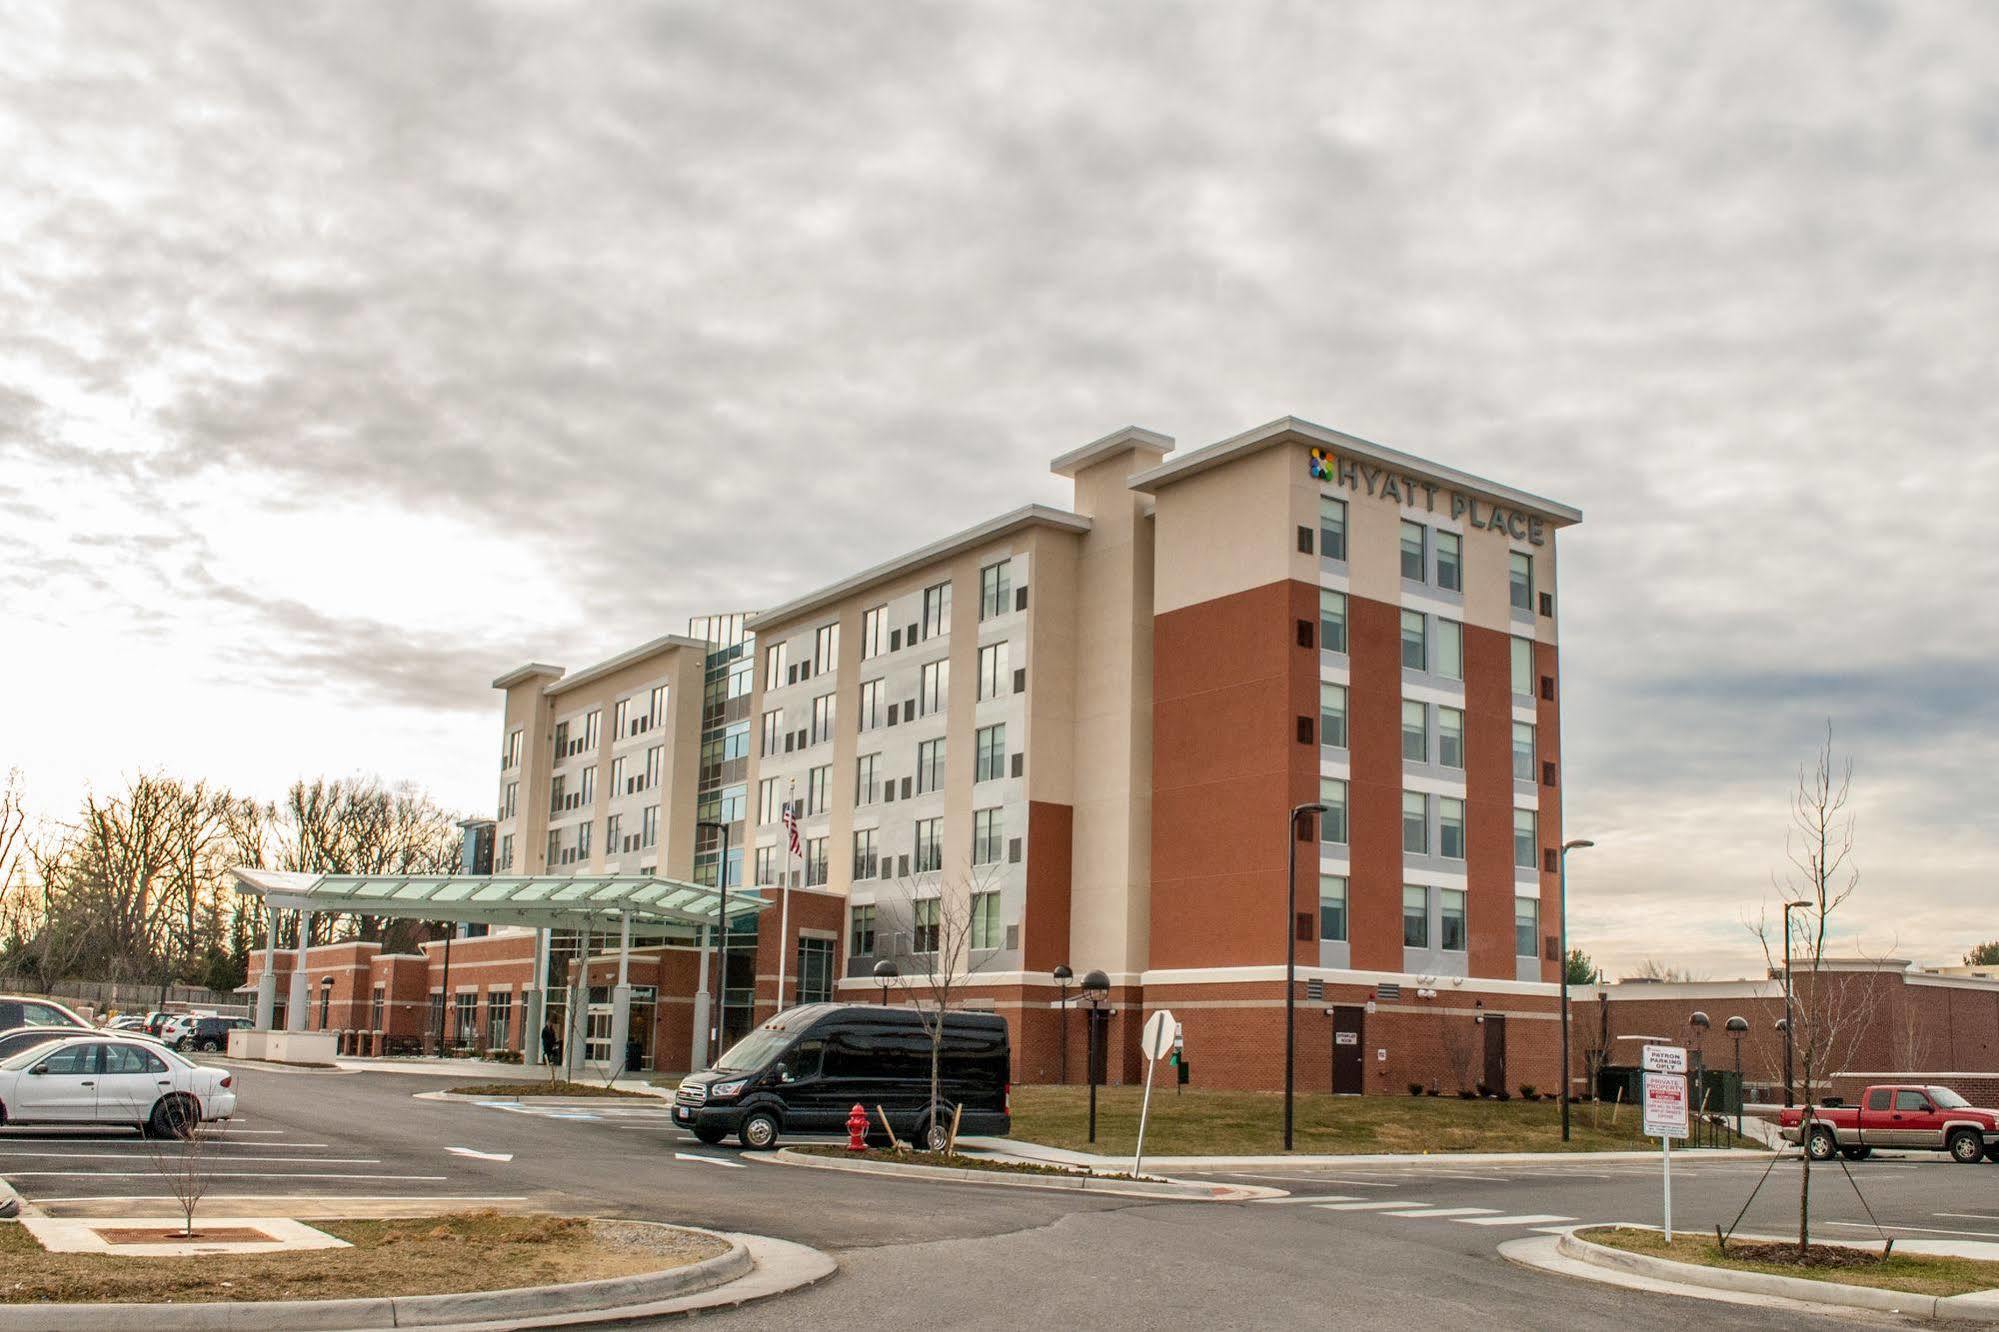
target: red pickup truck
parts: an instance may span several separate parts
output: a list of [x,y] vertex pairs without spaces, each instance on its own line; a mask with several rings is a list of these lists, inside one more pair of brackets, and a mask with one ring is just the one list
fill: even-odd
[[[1831,1103],[1813,1108],[1811,1134],[1804,1147],[1813,1160],[1830,1160],[1836,1151],[1851,1160],[1865,1159],[1875,1147],[1948,1152],[1958,1163],[1975,1164],[1987,1158],[1999,1163],[1999,1112],[1974,1107],[1952,1090],[1944,1087],[1903,1084],[1870,1086],[1855,1105]],[[1792,1144],[1799,1142],[1804,1111],[1793,1107],[1780,1112],[1778,1124],[1781,1135]]]

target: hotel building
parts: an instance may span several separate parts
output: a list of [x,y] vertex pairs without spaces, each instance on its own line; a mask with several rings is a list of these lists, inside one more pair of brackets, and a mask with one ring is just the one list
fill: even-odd
[[[1181,1022],[1194,1085],[1271,1088],[1282,1083],[1285,948],[1295,958],[1299,1086],[1357,1092],[1555,1083],[1561,792],[1556,534],[1581,516],[1566,505],[1289,417],[1180,456],[1169,437],[1130,427],[1055,458],[1051,469],[1074,484],[1069,508],[1026,505],[757,613],[712,617],[576,673],[532,662],[493,681],[503,696],[495,874],[640,874],[756,887],[780,906],[743,916],[730,936],[728,1033],[740,1034],[784,1000],[914,1001],[940,941],[967,934],[966,1005],[1003,1012],[1015,1028],[1016,1081],[1082,1080],[1085,1027],[1077,984],[1053,971],[1107,973],[1112,1081],[1140,1076],[1136,1034],[1147,1012],[1169,1007]],[[693,996],[708,976],[697,939],[647,950],[647,1054],[657,1068],[700,1066],[708,1055]],[[459,942],[510,994],[533,981],[532,935]],[[1287,867],[1296,856],[1297,909],[1287,912]]]

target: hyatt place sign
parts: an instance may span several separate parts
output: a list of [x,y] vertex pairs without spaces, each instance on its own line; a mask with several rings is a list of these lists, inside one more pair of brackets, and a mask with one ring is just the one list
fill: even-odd
[[[1311,478],[1410,506],[1421,504],[1428,513],[1437,511],[1440,488],[1435,484],[1364,462],[1341,458],[1329,449],[1310,448],[1309,471]],[[1466,521],[1471,528],[1495,532],[1537,546],[1545,544],[1546,524],[1543,518],[1477,498],[1452,489],[1441,492],[1448,497],[1449,517]]]

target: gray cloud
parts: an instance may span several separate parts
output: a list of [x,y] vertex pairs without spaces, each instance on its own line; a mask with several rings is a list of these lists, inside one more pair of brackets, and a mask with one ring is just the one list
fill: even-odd
[[[1289,411],[1580,504],[1590,521],[1563,540],[1569,823],[1618,829],[1577,877],[1580,924],[1605,933],[1690,882],[1714,883],[1714,914],[1755,891],[1780,853],[1783,789],[1828,716],[1856,744],[1880,851],[1913,874],[1992,880],[1991,816],[1960,777],[1990,758],[1999,547],[1985,537],[1999,489],[1994,398],[1999,22],[1988,6],[1202,6],[547,6],[233,4],[29,10],[0,59],[0,140],[17,162],[0,225],[0,286],[18,316],[0,339],[0,505],[72,512],[99,486],[160,517],[163,547],[66,542],[37,577],[91,576],[105,623],[144,603],[169,638],[215,620],[301,644],[303,668],[257,654],[234,668],[240,689],[324,679],[350,700],[344,734],[362,746],[370,708],[490,709],[484,681],[515,657],[588,660],[715,608],[760,606],[1030,498],[1063,499],[1045,459],[1128,420],[1198,444]],[[334,502],[502,535],[566,592],[559,605],[507,606],[513,582],[439,589],[436,622],[412,629],[324,610],[222,568],[198,537],[234,503],[307,516]],[[465,799],[484,785],[485,734],[468,718],[462,752],[421,775]],[[1932,863],[1917,833],[1942,824],[1986,838]],[[178,586],[165,609],[131,589],[146,571]],[[1729,831],[1662,845],[1646,824]],[[1772,803],[1775,824],[1742,814],[1747,792]]]

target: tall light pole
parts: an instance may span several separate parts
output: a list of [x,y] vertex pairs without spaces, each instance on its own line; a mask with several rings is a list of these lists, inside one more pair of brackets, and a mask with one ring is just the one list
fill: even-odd
[[1285,1062],[1283,1136],[1283,1148],[1287,1153],[1293,1149],[1294,1108],[1295,1016],[1295,990],[1296,852],[1299,822],[1303,817],[1326,814],[1328,807],[1322,803],[1307,803],[1292,808],[1287,823],[1287,910],[1285,918],[1285,988],[1284,997],[1285,1035]]
[[898,967],[891,959],[878,960],[873,969],[873,974],[880,989],[880,1006],[886,1006],[887,994],[899,975]]
[[1066,988],[1074,973],[1067,963],[1054,967],[1052,974],[1058,985],[1059,1005],[1060,1082],[1067,1085],[1067,1013]]
[[1725,1022],[1725,1030],[1734,1038],[1735,1060],[1735,1070],[1737,1078],[1736,1097],[1737,1101],[1736,1124],[1736,1136],[1739,1140],[1742,1134],[1743,1094],[1741,1079],[1741,1037],[1750,1030],[1748,1021],[1740,1016],[1732,1016]]
[[720,857],[717,864],[717,884],[720,895],[717,912],[715,956],[716,988],[715,1011],[713,1015],[710,1064],[722,1053],[721,1042],[725,1027],[726,991],[726,933],[728,928],[727,905],[727,878],[730,829],[728,824],[703,820],[696,823],[697,830],[712,829],[720,832]]
[[1783,1026],[1784,1036],[1784,1060],[1785,1104],[1787,1108],[1794,1104],[1793,1066],[1794,1035],[1791,939],[1791,912],[1795,909],[1811,907],[1812,903],[1808,899],[1783,903],[1784,947],[1784,979],[1785,1013]]
[[[1562,1141],[1567,1142],[1571,1136],[1570,1018],[1569,989],[1567,974],[1569,956],[1566,928],[1566,861],[1570,850],[1594,847],[1594,841],[1577,839],[1566,842],[1560,849],[1558,860],[1559,879],[1558,934],[1560,993],[1561,1072],[1559,1096]],[[1598,1002],[1603,1004],[1604,1000],[1600,995]]]

